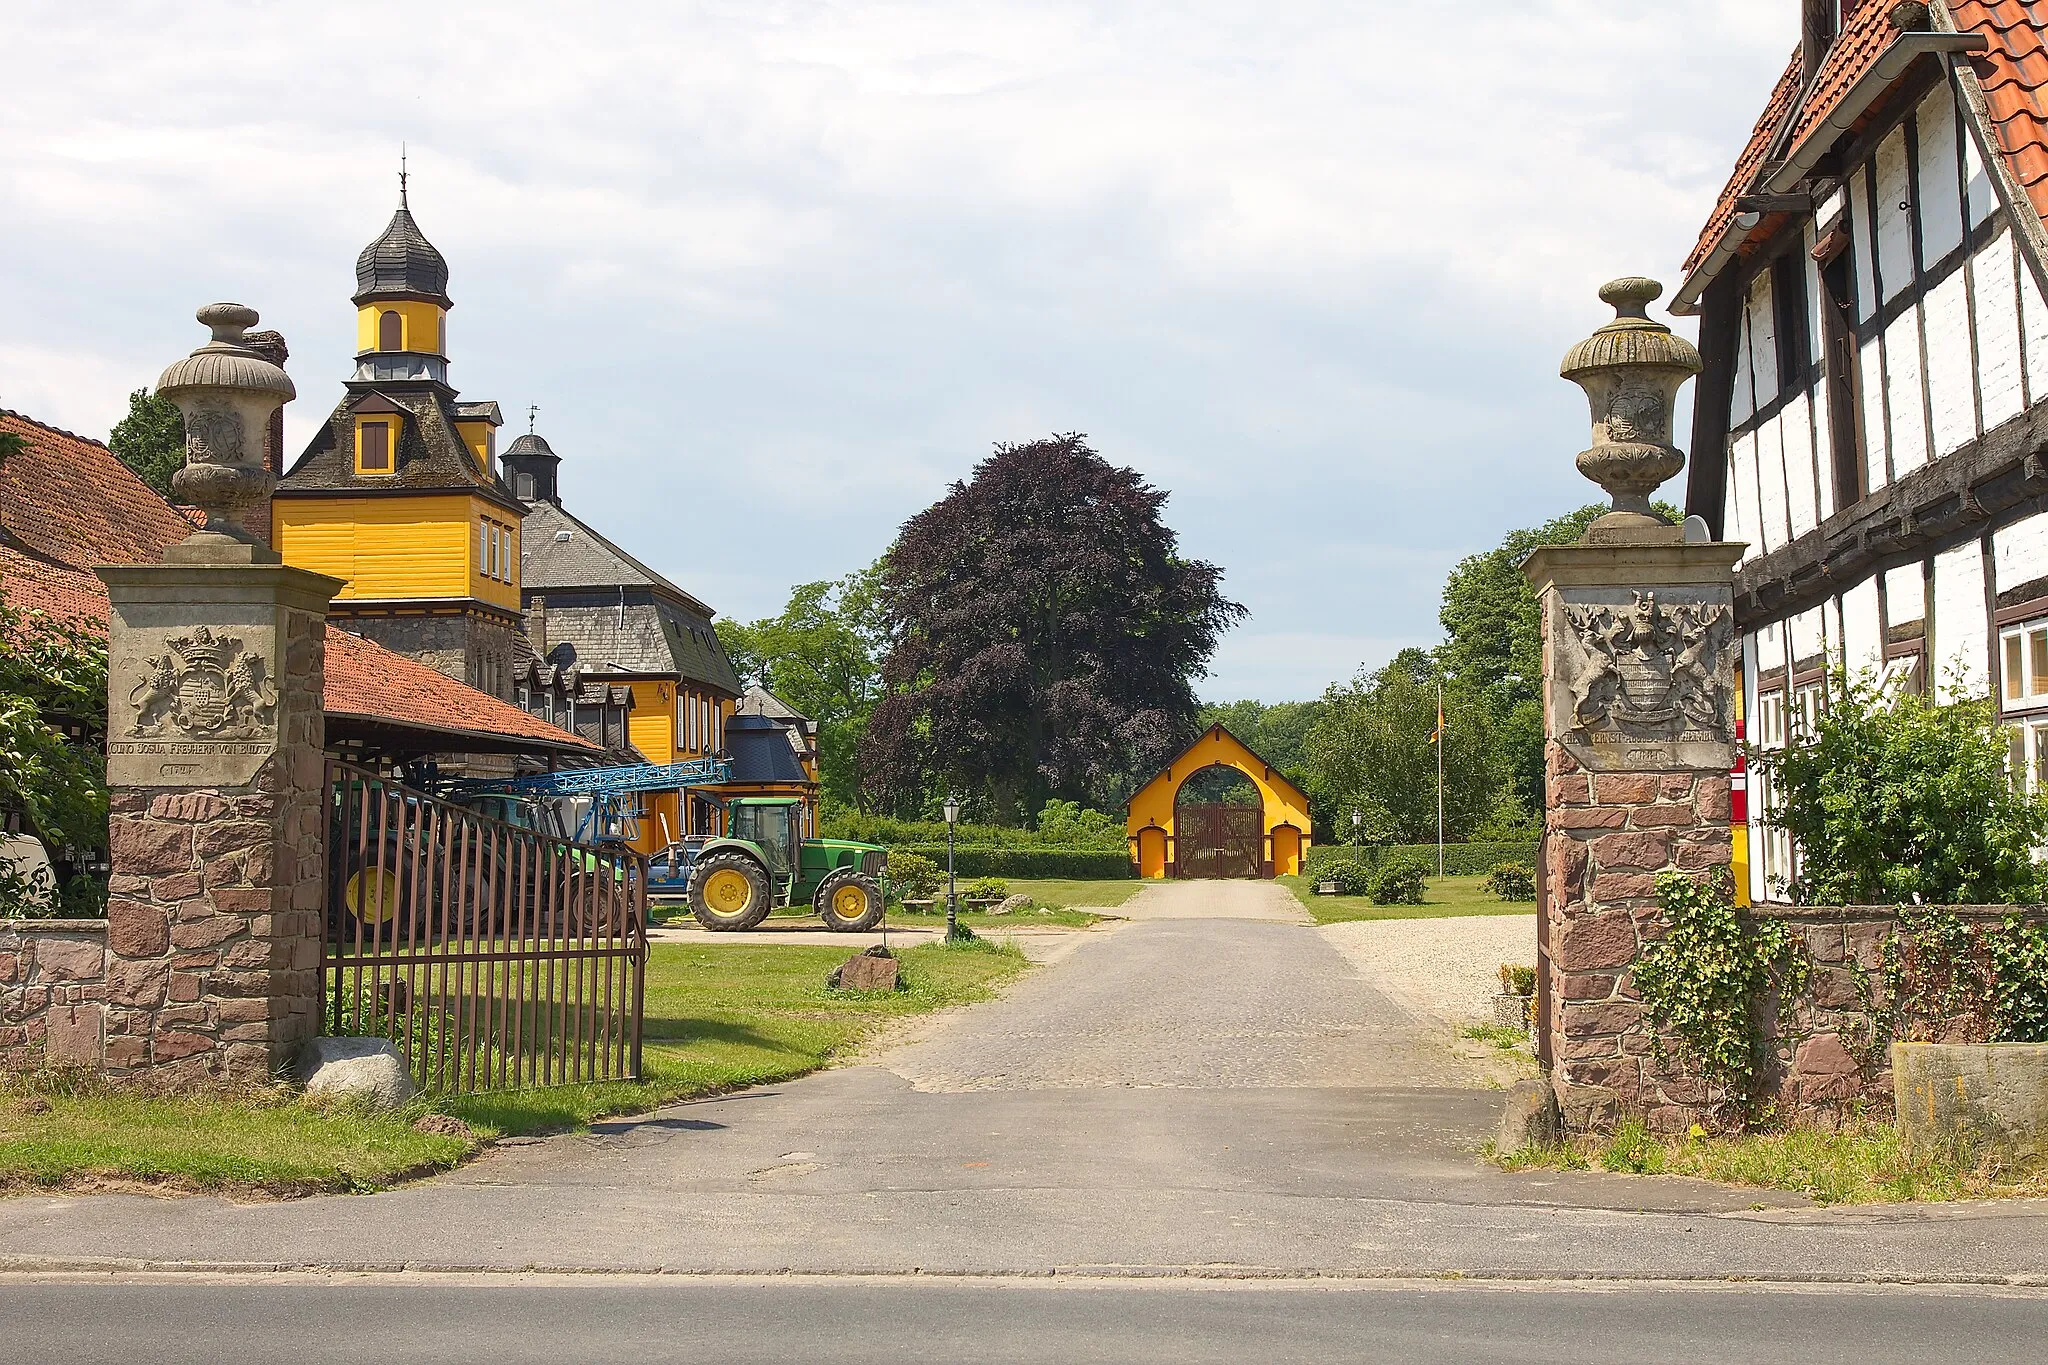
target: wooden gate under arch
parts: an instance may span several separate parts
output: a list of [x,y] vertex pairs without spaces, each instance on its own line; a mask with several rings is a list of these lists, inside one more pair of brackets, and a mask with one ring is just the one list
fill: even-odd
[[[1212,726],[1134,794],[1127,804],[1127,841],[1134,869],[1140,877],[1269,877],[1299,873],[1311,843],[1307,794],[1221,725]],[[1196,774],[1213,766],[1234,769],[1250,780],[1260,794],[1257,806],[1179,801],[1182,786]]]

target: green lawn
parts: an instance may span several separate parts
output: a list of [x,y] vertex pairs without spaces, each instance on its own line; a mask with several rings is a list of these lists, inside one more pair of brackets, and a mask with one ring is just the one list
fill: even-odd
[[1486,889],[1484,875],[1429,877],[1422,905],[1377,905],[1365,896],[1316,896],[1310,881],[1300,875],[1275,879],[1290,889],[1320,924],[1368,920],[1452,917],[1478,915],[1532,914],[1535,908],[1532,902],[1503,902]]
[[1144,882],[1135,878],[1109,880],[1023,879],[1008,879],[1011,892],[1031,895],[1039,904],[1074,908],[1113,909],[1122,905],[1143,887]]
[[644,1080],[424,1101],[388,1117],[307,1108],[282,1089],[250,1092],[235,1098],[145,1098],[54,1079],[16,1079],[0,1090],[0,1192],[135,1180],[159,1187],[295,1195],[375,1189],[460,1162],[477,1144],[413,1131],[412,1120],[428,1112],[452,1113],[477,1127],[481,1138],[573,1129],[603,1116],[644,1111],[666,1102],[798,1077],[844,1055],[892,1020],[991,997],[996,987],[1028,966],[1021,953],[984,942],[962,947],[925,944],[902,954],[905,990],[891,994],[838,994],[825,987],[826,975],[850,954],[839,947],[656,944],[650,953],[645,1014]]

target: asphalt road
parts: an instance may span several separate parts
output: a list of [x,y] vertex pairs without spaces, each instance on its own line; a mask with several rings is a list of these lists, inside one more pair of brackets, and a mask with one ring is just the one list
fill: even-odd
[[495,1365],[597,1361],[1001,1361],[1132,1362],[1387,1360],[1412,1365],[1483,1362],[1761,1362],[2020,1361],[2041,1359],[2048,1301],[2023,1293],[1957,1295],[1917,1290],[1796,1291],[1764,1288],[1376,1283],[1299,1284],[849,1280],[716,1280],[397,1277],[350,1282],[295,1276],[245,1283],[187,1274],[147,1283],[0,1281],[0,1365],[242,1364],[246,1362],[488,1361]]
[[1314,1277],[1388,1275],[1646,1280],[1891,1281],[2048,1285],[2048,1216],[2030,1203],[1816,1210],[1793,1194],[1595,1173],[1498,1172],[1476,1158],[1500,1105],[1449,1027],[1409,1012],[1271,885],[1196,883],[1145,891],[1125,927],[1076,937],[1076,947],[995,1002],[946,1016],[859,1065],[605,1125],[588,1134],[502,1149],[458,1172],[385,1194],[244,1205],[213,1198],[37,1196],[0,1200],[0,1269],[149,1268],[668,1272],[677,1275]]

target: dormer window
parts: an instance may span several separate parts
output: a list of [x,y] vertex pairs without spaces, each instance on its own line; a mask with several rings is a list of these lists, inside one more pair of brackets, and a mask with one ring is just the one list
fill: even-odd
[[390,420],[365,420],[357,423],[356,472],[360,474],[382,475],[391,473],[393,468],[393,429]]
[[385,351],[396,351],[403,350],[403,320],[396,310],[386,310],[381,313],[379,320],[379,349]]

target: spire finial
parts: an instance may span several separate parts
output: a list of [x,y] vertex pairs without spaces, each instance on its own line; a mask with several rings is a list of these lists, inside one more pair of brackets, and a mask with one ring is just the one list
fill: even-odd
[[537,405],[530,404],[528,409],[529,419],[529,435],[534,434],[535,423],[537,415],[538,409]]
[[407,187],[408,177],[406,144],[401,142],[401,170],[399,176],[401,192],[401,209],[407,208]]

